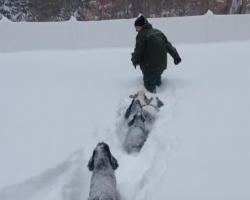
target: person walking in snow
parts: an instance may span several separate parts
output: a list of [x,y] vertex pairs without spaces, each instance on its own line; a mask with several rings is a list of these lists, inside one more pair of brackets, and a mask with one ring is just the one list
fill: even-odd
[[175,47],[174,48],[167,38],[160,30],[153,28],[151,24],[148,21],[145,16],[141,15],[136,20],[134,24],[135,28],[138,33],[136,37],[136,42],[134,50],[131,60],[135,68],[139,64],[143,75],[144,86],[148,91],[152,93],[156,93],[156,86],[161,86],[161,76],[167,68],[167,53],[169,53],[173,58],[176,65],[180,63],[181,59]]

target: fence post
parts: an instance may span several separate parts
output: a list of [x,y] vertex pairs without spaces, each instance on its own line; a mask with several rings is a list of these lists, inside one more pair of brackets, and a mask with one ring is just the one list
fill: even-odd
[[212,42],[213,28],[213,22],[214,14],[210,11],[208,11],[207,19],[208,21],[208,34],[207,41],[208,43]]
[[76,39],[77,39],[76,36],[76,32],[77,20],[72,16],[71,15],[70,24],[71,22],[72,36],[72,40],[71,38],[72,42],[72,48],[73,50],[76,49],[76,44],[77,46]]
[[3,52],[8,52],[9,50],[9,36],[8,32],[9,20],[4,16],[3,16],[1,21],[0,22],[0,26],[2,26],[3,34],[3,40],[4,38],[3,43],[2,48],[1,48]]
[[241,25],[240,27],[241,23],[241,19],[240,21],[241,17],[240,16],[242,15],[238,15],[236,16],[237,18],[237,24],[235,38],[236,41],[240,40],[239,34],[240,36],[239,32],[240,34],[240,29]]

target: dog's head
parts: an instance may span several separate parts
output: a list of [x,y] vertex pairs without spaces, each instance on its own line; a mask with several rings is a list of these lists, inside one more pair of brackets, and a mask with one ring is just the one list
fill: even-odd
[[147,105],[149,100],[145,94],[145,91],[143,90],[139,90],[136,94],[128,96],[131,98],[135,100],[139,100],[142,106],[143,106]]
[[109,145],[104,142],[99,142],[93,152],[93,154],[88,163],[88,168],[91,172],[92,171],[96,168],[101,167],[106,167],[110,164],[113,170],[116,170],[119,166],[117,161],[113,156],[110,151]]

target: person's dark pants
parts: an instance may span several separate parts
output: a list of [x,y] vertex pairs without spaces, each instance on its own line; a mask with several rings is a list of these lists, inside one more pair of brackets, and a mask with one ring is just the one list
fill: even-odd
[[157,73],[159,74],[143,74],[144,87],[150,92],[152,93],[156,93],[156,86],[160,86],[162,82],[161,81],[161,77],[162,73]]

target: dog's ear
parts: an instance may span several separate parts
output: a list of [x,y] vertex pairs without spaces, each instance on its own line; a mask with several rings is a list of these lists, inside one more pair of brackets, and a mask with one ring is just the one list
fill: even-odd
[[119,165],[115,157],[112,156],[112,154],[110,154],[110,163],[112,167],[113,170],[116,170],[119,166]]
[[160,101],[158,97],[156,98],[157,100],[157,107],[159,108],[163,106],[165,104],[161,101]]
[[135,119],[133,118],[132,120],[128,122],[128,126],[130,126],[134,123]]
[[89,171],[93,171],[94,169],[94,161],[95,151],[94,149],[93,154],[89,161],[87,166],[89,170]]
[[117,161],[116,158],[115,159],[111,153],[109,146],[107,144],[106,148],[108,153],[108,157],[113,170],[116,170],[119,166]]
[[134,102],[134,100],[132,100],[132,101],[129,107],[128,107],[124,116],[126,120],[130,115],[132,106],[132,105]]
[[134,115],[132,120],[128,122],[128,126],[134,125],[133,124],[136,118],[136,115]]

